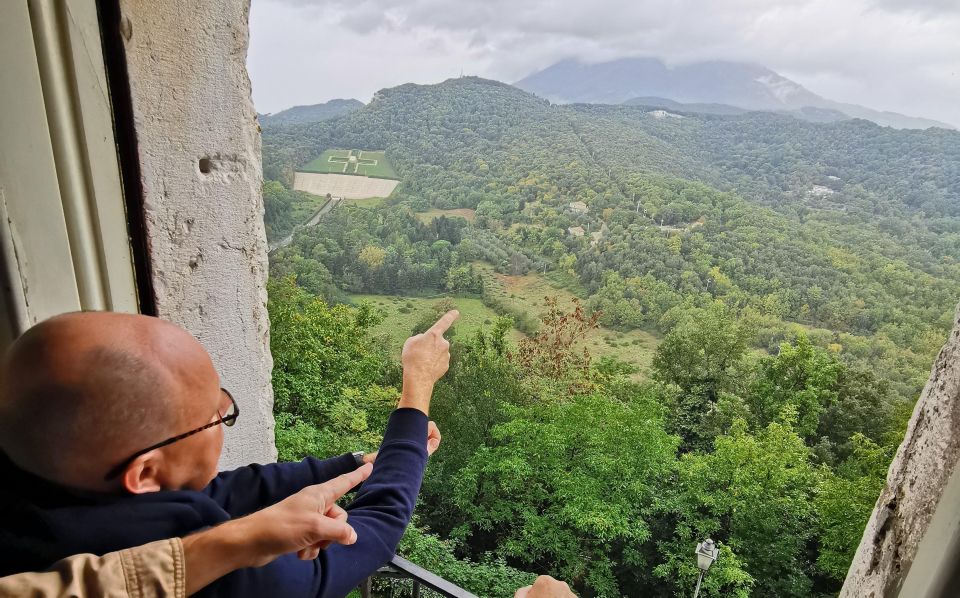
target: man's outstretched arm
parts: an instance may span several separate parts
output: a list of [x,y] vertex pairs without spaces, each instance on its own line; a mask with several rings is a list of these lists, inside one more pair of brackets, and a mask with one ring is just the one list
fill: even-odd
[[408,339],[403,351],[404,387],[398,408],[391,416],[372,473],[346,511],[350,524],[357,533],[356,542],[348,547],[336,545],[320,551],[318,557],[306,563],[289,554],[263,567],[243,569],[225,577],[211,588],[217,596],[299,595],[331,598],[344,596],[391,558],[412,515],[427,458],[428,415],[433,386],[449,367],[449,343],[441,336],[459,314],[451,311],[426,333]]
[[357,532],[357,542],[350,546],[332,546],[319,555],[321,575],[320,596],[341,597],[391,559],[411,517],[419,491],[427,458],[426,447],[426,416],[419,409],[397,409],[393,414],[372,474],[359,490],[355,499],[346,509],[350,524]]
[[391,558],[411,518],[420,488],[427,459],[428,415],[434,385],[449,367],[449,342],[442,336],[460,314],[452,310],[424,333],[407,339],[401,357],[403,365],[403,392],[397,410],[392,414],[370,478],[363,485],[354,500],[347,508],[350,523],[357,532],[357,542],[349,546],[333,546],[319,556],[322,578],[319,596],[330,597],[343,596]]
[[[352,453],[323,460],[310,457],[296,463],[278,463],[266,465],[251,465],[220,474],[203,490],[233,517],[242,516],[275,503],[310,485],[322,483],[358,468]],[[424,333],[409,338],[405,344],[401,358],[403,365],[403,388],[399,406],[416,408],[428,414],[430,400],[435,383],[449,367],[449,343],[442,335],[460,315],[453,309]],[[430,453],[439,443],[439,433],[434,425],[430,430]]]

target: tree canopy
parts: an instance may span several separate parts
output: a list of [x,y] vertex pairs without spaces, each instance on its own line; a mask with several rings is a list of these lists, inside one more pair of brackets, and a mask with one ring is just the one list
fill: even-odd
[[[265,215],[273,237],[298,224],[290,211],[303,197],[290,190],[294,170],[329,148],[360,147],[386,150],[402,182],[384,202],[345,202],[270,256],[270,304],[278,446],[282,459],[374,447],[400,384],[398,365],[375,330],[380,313],[371,305],[348,297],[367,294],[478,300],[496,313],[475,331],[453,336],[451,370],[436,387],[432,413],[445,439],[428,467],[415,524],[402,545],[406,555],[484,596],[512,595],[512,588],[542,572],[567,579],[583,596],[688,596],[697,578],[693,547],[708,535],[719,543],[720,557],[704,581],[703,596],[830,596],[839,589],[931,361],[948,331],[960,282],[960,133],[945,130],[901,131],[857,120],[813,124],[780,114],[686,115],[683,119],[656,119],[639,106],[555,105],[507,85],[468,77],[429,86],[405,85],[379,92],[370,104],[331,121],[270,126],[264,133]],[[649,333],[656,348],[646,366],[592,353],[588,340],[598,329],[609,335]],[[573,301],[551,297],[528,306],[495,291],[507,279],[549,279]],[[428,310],[402,327],[415,333],[436,315]]]

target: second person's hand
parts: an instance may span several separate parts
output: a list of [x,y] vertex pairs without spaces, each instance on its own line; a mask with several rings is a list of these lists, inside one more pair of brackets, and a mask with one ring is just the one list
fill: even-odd
[[[438,427],[435,422],[431,420],[428,424],[427,439],[427,452],[429,458],[439,447],[442,437]],[[365,454],[362,458],[365,463],[374,464],[379,451],[377,451]]]
[[263,566],[283,554],[296,552],[301,559],[308,560],[316,558],[321,550],[333,543],[350,545],[356,541],[356,533],[347,522],[347,513],[336,504],[337,500],[352,488],[367,479],[372,471],[372,465],[364,465],[354,471],[334,478],[325,483],[306,487],[284,500],[250,515],[224,524],[241,528],[244,539],[244,548],[250,551],[251,566]]
[[514,598],[577,598],[566,583],[545,575],[540,575],[532,586],[528,586],[518,589]]

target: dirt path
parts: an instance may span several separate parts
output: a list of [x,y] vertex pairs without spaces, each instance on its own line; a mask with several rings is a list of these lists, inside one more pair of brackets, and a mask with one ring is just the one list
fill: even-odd
[[279,241],[269,245],[269,252],[272,252],[280,248],[285,247],[291,243],[294,236],[301,229],[307,227],[314,226],[328,213],[343,201],[343,197],[333,197],[319,209],[305,222],[294,227],[293,231],[286,237]]

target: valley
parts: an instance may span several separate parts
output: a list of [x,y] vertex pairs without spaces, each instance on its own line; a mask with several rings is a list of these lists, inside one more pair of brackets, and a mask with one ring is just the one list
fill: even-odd
[[686,592],[693,578],[687,555],[696,538],[714,537],[723,550],[711,574],[709,595],[831,596],[838,590],[929,368],[952,323],[960,282],[960,134],[945,129],[899,130],[863,121],[666,105],[674,119],[647,105],[555,104],[503,83],[465,76],[434,85],[407,84],[380,91],[369,104],[327,120],[269,125],[263,129],[267,234],[293,230],[289,215],[315,202],[295,182],[310,163],[362,182],[329,159],[342,147],[380,148],[396,174],[396,187],[378,197],[346,199],[270,255],[270,305],[278,447],[285,460],[371,445],[399,388],[397,358],[404,339],[454,306],[463,314],[453,337],[451,370],[437,386],[431,414],[450,442],[430,460],[418,515],[400,549],[482,596],[495,596],[540,572],[567,579],[585,596],[665,596]]

